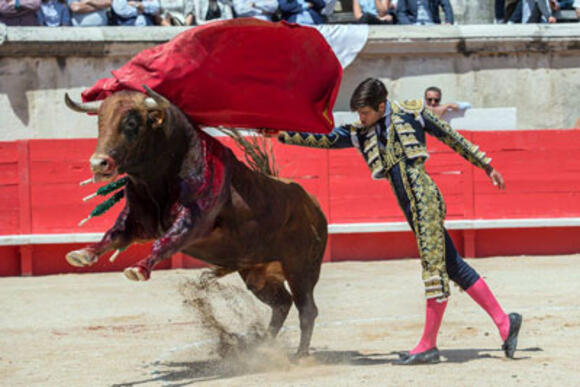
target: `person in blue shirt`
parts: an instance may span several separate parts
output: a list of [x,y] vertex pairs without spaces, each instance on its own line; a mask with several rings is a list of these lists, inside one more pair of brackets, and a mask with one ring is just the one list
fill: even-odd
[[390,0],[353,0],[353,16],[358,23],[369,24],[393,24],[395,21],[394,15]]
[[160,10],[160,6],[158,0],[113,0],[112,4],[113,18],[113,24],[121,26],[147,26],[154,25],[155,18],[158,14]]
[[453,10],[449,0],[399,0],[397,4],[397,16],[398,24],[415,24],[420,25],[441,24],[441,20],[439,16],[439,9],[440,7],[444,10],[445,19],[444,24],[453,24],[454,22]]
[[68,0],[68,5],[70,9],[71,15],[72,26],[90,27],[97,26],[108,26],[108,21],[107,10],[111,5],[111,0]]
[[329,135],[297,132],[281,132],[278,138],[281,143],[319,148],[335,149],[355,147],[368,165],[373,179],[386,179],[390,184],[397,200],[416,238],[421,264],[426,300],[426,316],[423,334],[417,345],[410,351],[400,353],[400,358],[395,364],[408,365],[440,362],[440,356],[436,345],[438,332],[450,294],[449,281],[453,281],[486,311],[494,322],[504,343],[502,347],[507,357],[512,358],[517,346],[517,340],[522,318],[518,313],[506,314],[485,282],[475,270],[462,259],[444,226],[446,206],[440,191],[425,169],[425,162],[428,156],[426,145],[426,134],[432,135],[477,167],[485,171],[494,185],[501,189],[506,188],[502,176],[491,165],[491,159],[475,145],[471,143],[425,107],[423,99],[399,102],[387,100],[388,93],[384,84],[376,78],[368,78],[356,87],[351,98],[351,109],[359,114],[360,122],[335,128]]
[[55,27],[62,26],[70,26],[70,15],[68,7],[65,0],[43,0],[41,4],[40,8],[37,13],[37,17],[38,25],[43,26]]
[[322,24],[325,22],[325,18],[320,12],[325,8],[326,4],[323,0],[278,0],[279,7],[282,14],[282,19],[290,22],[309,25]]

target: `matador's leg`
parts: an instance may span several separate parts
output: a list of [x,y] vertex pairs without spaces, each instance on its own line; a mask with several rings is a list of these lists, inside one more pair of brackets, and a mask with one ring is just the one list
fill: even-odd
[[[408,353],[402,354],[398,364],[409,365],[415,364],[434,363],[439,362],[439,353],[436,347],[437,335],[447,303],[447,298],[449,294],[449,281],[445,264],[445,234],[444,227],[445,207],[441,194],[436,186],[426,173],[422,163],[415,165],[403,161],[396,166],[402,188],[393,183],[393,187],[401,205],[405,204],[404,211],[407,207],[406,215],[411,224],[416,236],[423,272],[423,276],[427,301],[425,326],[422,337],[416,347]],[[396,176],[394,172],[390,177],[392,183]]]

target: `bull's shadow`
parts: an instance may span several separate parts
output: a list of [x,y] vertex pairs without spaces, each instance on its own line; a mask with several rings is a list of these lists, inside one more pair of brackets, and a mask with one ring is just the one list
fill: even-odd
[[[147,383],[160,383],[174,387],[188,385],[204,381],[224,379],[240,376],[275,371],[281,371],[290,367],[329,365],[351,365],[356,366],[388,364],[395,361],[395,357],[380,353],[364,354],[358,351],[320,351],[312,350],[310,357],[300,361],[291,360],[292,356],[288,354],[286,364],[274,363],[270,361],[261,361],[257,359],[250,361],[228,358],[187,362],[159,362],[154,364],[156,370],[152,372],[151,378],[130,382],[115,384],[114,387],[121,387],[136,386]],[[303,361],[307,365],[301,365]]]

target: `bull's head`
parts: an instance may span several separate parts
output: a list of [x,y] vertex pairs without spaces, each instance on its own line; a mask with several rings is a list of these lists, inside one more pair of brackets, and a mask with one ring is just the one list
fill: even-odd
[[98,106],[75,102],[65,95],[65,101],[68,107],[79,112],[98,113],[98,141],[96,149],[90,160],[91,168],[94,182],[113,180],[119,173],[147,173],[147,169],[154,173],[159,166],[155,164],[155,155],[159,153],[159,149],[168,149],[164,146],[170,135],[170,125],[167,125],[168,110],[171,105],[168,100],[144,85],[147,95],[138,92],[128,91],[117,92],[106,99]]

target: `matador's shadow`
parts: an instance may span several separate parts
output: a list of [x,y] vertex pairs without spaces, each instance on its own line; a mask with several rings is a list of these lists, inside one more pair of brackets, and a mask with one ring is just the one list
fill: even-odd
[[[317,351],[313,349],[309,358],[299,361],[289,360],[286,365],[275,365],[270,368],[267,362],[239,362],[230,358],[185,362],[160,362],[155,364],[155,369],[151,378],[135,381],[115,384],[114,387],[126,387],[155,382],[175,387],[188,385],[204,381],[225,379],[240,376],[275,371],[280,371],[292,367],[331,365],[351,365],[358,366],[387,364],[395,361],[395,357],[380,353],[364,354],[357,351]],[[291,359],[292,355],[287,357]]]
[[[489,358],[495,358],[499,359],[505,357],[503,350],[499,349],[456,349],[452,350],[440,350],[440,355],[443,357],[442,362],[447,363],[463,363],[474,360]],[[518,348],[515,354],[514,360],[521,360],[528,359],[531,357],[524,354],[523,353],[544,351],[538,347],[532,347],[530,348]]]

